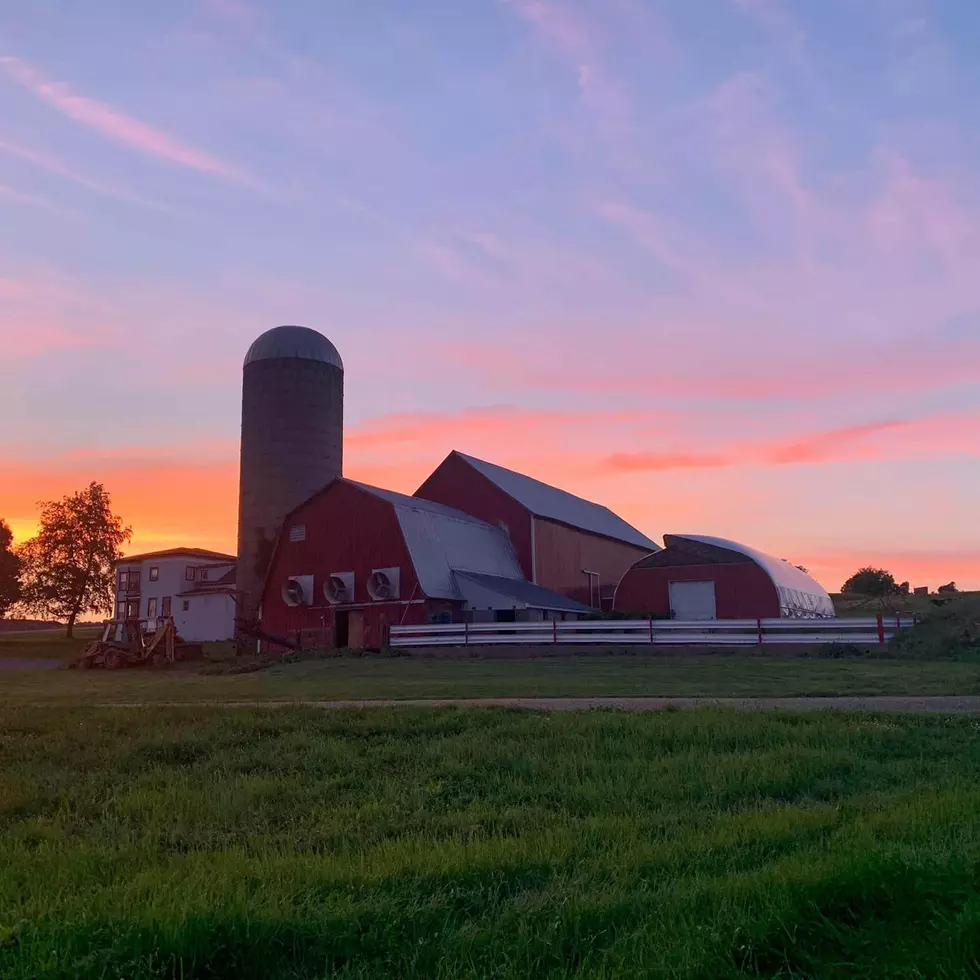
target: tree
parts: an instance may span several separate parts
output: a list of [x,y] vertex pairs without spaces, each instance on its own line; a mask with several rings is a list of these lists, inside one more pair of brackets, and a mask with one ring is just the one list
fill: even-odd
[[21,561],[11,548],[13,536],[8,524],[0,518],[0,619],[2,619],[8,610],[20,599],[21,593],[20,581]]
[[22,605],[37,614],[67,621],[67,637],[71,638],[77,617],[86,613],[112,612],[114,605],[114,562],[121,558],[120,546],[130,538],[131,531],[111,509],[110,496],[101,484],[93,482],[85,489],[66,496],[62,500],[41,503],[40,532],[17,551],[22,563]]
[[865,567],[860,569],[845,582],[841,589],[842,594],[855,595],[880,598],[897,594],[900,590],[893,575],[885,570],[871,567]]
[[956,593],[959,591],[957,587],[955,582],[951,582],[944,585],[939,586],[937,590],[938,593]]
[[809,574],[809,569],[802,565],[796,564],[788,559],[783,558],[782,560],[788,564],[790,564],[805,574]]

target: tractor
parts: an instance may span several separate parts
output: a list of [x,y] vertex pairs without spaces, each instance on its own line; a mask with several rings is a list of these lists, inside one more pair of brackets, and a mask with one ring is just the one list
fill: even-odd
[[82,651],[74,665],[81,668],[103,667],[109,669],[116,669],[126,666],[159,666],[174,662],[177,637],[173,619],[169,617],[162,617],[152,620],[107,620],[99,638],[90,642]]

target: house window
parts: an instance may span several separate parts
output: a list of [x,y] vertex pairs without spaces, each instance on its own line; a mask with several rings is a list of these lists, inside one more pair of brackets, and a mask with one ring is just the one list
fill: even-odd
[[124,619],[126,614],[126,602],[117,602],[116,617],[118,619]]
[[189,609],[189,600],[186,599],[182,601],[182,611],[187,612]]
[[154,582],[158,581],[159,577],[159,567],[151,566],[149,569],[149,581]]
[[203,582],[204,581],[208,581],[208,569],[204,568],[198,570],[198,580]]
[[155,598],[149,598],[147,604],[147,618],[157,618],[158,600]]
[[119,588],[122,589],[126,588],[128,584],[128,571],[119,571]]
[[138,602],[131,601],[126,604],[126,618],[130,619],[134,619],[138,617]]
[[192,566],[188,566],[185,575],[186,581],[192,582],[195,581],[195,568]]
[[170,617],[172,614],[172,598],[168,596],[161,599],[161,616],[166,617]]
[[134,591],[138,589],[140,584],[140,574],[139,570],[131,570],[128,575],[128,585],[130,590]]

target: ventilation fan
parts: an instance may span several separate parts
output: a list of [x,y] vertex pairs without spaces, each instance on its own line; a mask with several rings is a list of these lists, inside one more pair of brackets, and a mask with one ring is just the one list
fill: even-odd
[[283,601],[289,606],[294,607],[312,605],[313,576],[295,576],[287,579],[282,588],[281,593]]
[[399,569],[395,568],[375,569],[368,580],[368,591],[372,598],[377,601],[389,600],[398,598],[399,592]]
[[323,587],[325,598],[332,604],[352,603],[354,596],[354,572],[336,572],[330,574]]

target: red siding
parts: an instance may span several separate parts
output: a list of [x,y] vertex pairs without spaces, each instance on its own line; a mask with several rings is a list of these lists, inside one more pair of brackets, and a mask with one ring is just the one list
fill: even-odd
[[[590,601],[590,578],[583,573],[584,569],[599,573],[598,586],[602,593],[608,594],[632,565],[651,550],[606,538],[539,517],[534,520],[535,551],[538,584],[586,604]],[[595,581],[593,577],[593,605],[599,606],[599,596],[595,594]]]
[[669,586],[670,581],[711,581],[715,582],[716,614],[718,619],[763,618],[775,618],[781,616],[778,593],[767,573],[753,562],[723,564],[687,565],[644,568],[632,568],[625,574],[616,592],[615,609],[622,612],[666,616],[670,615]]
[[[363,646],[380,646],[383,623],[396,624],[406,615],[405,600],[423,598],[417,591],[417,578],[392,505],[339,479],[294,513],[285,525],[274,555],[262,600],[262,629],[274,635],[290,637],[298,630],[318,630],[327,638],[333,638],[333,613],[339,608],[346,608],[363,618]],[[400,570],[400,603],[374,603],[367,591],[367,580],[374,568],[397,566]],[[353,571],[355,578],[354,604],[346,607],[333,607],[324,599],[323,586],[331,573]],[[290,607],[281,599],[282,586],[289,577],[313,574],[314,578],[314,599],[311,607]],[[409,609],[407,623],[425,622],[425,604],[415,603]],[[306,526],[305,541],[289,541],[290,527],[301,524]],[[358,604],[365,604],[362,610],[352,608]]]
[[530,516],[524,507],[458,456],[450,454],[416,491],[415,496],[449,506],[494,525],[503,526],[509,535],[516,552],[520,566],[528,580],[532,580]]

